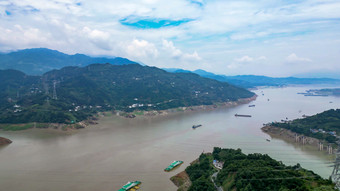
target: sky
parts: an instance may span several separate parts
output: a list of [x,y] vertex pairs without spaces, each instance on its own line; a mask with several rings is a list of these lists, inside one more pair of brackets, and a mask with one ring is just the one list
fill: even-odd
[[7,52],[21,49],[42,47],[56,50],[69,54],[81,53],[93,56],[124,57],[143,64],[163,68],[179,68],[191,70],[201,69],[219,74],[232,75],[242,75],[246,74],[263,75],[278,77],[289,76],[324,75],[331,74],[340,76],[340,0],[202,0],[102,0],[98,1],[90,0],[0,0],[0,52]]

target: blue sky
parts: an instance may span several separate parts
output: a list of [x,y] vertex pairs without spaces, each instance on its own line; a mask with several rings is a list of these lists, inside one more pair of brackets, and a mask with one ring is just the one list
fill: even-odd
[[299,0],[295,1],[279,0],[275,1],[261,0],[257,1],[235,0],[175,0],[171,1],[157,0],[103,0],[99,1],[81,0],[1,0],[0,5],[0,51],[10,51],[27,48],[44,47],[58,50],[69,54],[80,53],[96,56],[120,56],[152,66],[167,68],[180,68],[192,70],[201,69],[216,73],[229,75],[248,74],[275,76],[288,76],[312,73],[336,73],[340,75],[340,0]]

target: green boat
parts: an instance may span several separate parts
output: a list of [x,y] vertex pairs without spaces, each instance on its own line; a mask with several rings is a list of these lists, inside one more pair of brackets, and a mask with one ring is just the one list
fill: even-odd
[[182,161],[174,161],[174,162],[170,164],[167,168],[166,168],[163,170],[168,172],[172,170],[176,167],[182,164],[184,162]]
[[120,189],[117,191],[131,191],[139,189],[139,185],[142,183],[139,181],[132,181],[134,182],[129,182],[126,184]]

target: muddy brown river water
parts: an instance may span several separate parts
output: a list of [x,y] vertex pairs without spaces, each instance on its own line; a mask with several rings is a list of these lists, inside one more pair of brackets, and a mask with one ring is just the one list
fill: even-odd
[[[327,179],[333,170],[329,163],[334,159],[334,155],[328,155],[310,146],[304,146],[279,139],[266,140],[271,138],[260,130],[264,122],[278,121],[287,117],[291,119],[300,117],[304,114],[309,115],[315,114],[331,108],[340,108],[340,98],[334,97],[307,97],[296,93],[316,87],[289,87],[287,88],[267,88],[254,91],[260,96],[252,104],[256,107],[248,107],[248,104],[229,108],[222,108],[211,111],[202,111],[190,113],[177,113],[172,115],[149,118],[127,119],[115,116],[105,117],[99,121],[99,124],[69,135],[52,132],[48,130],[33,130],[14,132],[0,131],[0,135],[10,139],[14,142],[7,146],[0,147],[0,190],[13,191],[23,190],[28,191],[94,191],[112,191],[117,190],[129,180],[142,180],[141,190],[148,191],[173,191],[177,189],[168,178],[181,171],[203,152],[211,152],[214,146],[229,148],[240,148],[246,153],[267,153],[272,157],[289,165],[299,163],[305,168],[310,169]],[[181,160],[185,163],[174,171],[167,173],[162,170],[174,160]],[[234,117],[235,113],[252,115],[252,118]],[[194,130],[190,127],[195,124],[203,124]]]

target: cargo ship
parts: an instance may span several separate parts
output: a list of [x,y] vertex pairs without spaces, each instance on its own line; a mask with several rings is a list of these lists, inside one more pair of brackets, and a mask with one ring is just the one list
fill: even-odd
[[139,181],[132,181],[134,182],[129,182],[126,184],[120,189],[117,191],[134,191],[139,189],[139,185],[142,183]]
[[202,126],[201,124],[197,125],[193,125],[192,128],[195,129]]
[[247,115],[235,114],[235,117],[251,117],[251,115]]
[[164,169],[164,171],[168,172],[172,170],[176,167],[182,164],[184,162],[182,161],[174,161],[174,162],[170,164],[167,168]]

